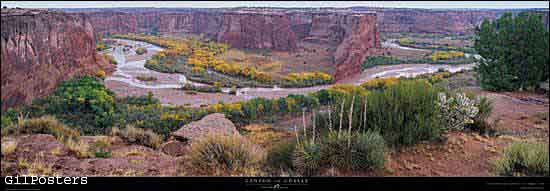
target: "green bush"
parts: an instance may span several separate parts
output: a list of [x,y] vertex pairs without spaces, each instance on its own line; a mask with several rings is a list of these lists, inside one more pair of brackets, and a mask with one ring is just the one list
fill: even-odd
[[510,176],[549,176],[549,169],[550,165],[549,160],[549,146],[539,143],[519,142],[515,142],[505,149],[503,153],[503,157],[499,159],[495,162],[495,167],[496,171],[499,175]]
[[351,145],[351,169],[356,170],[366,170],[379,169],[384,167],[384,162],[385,142],[383,138],[379,133],[369,131],[364,133],[358,134],[354,141]]
[[260,150],[250,143],[237,136],[224,136],[216,134],[203,137],[195,142],[191,146],[191,150],[189,154],[189,166],[193,174],[202,175],[209,175],[218,176],[223,175],[228,176],[257,175],[261,166],[260,165],[264,158],[262,151]]
[[283,142],[273,146],[268,152],[266,158],[266,162],[269,167],[273,170],[292,171],[293,169],[292,159],[292,155],[294,152],[296,148],[296,140],[292,140],[294,141]]
[[366,171],[383,168],[384,164],[385,141],[379,133],[368,131],[364,133],[357,132],[350,135],[344,132],[340,136],[336,133],[331,133],[320,143],[322,160],[324,165],[335,167],[342,170]]
[[405,80],[388,86],[381,92],[373,92],[367,96],[366,129],[371,129],[380,132],[388,144],[395,145],[408,145],[416,143],[423,140],[437,140],[440,136],[442,128],[442,122],[438,114],[439,110],[437,103],[437,99],[438,90],[434,89],[426,80]]
[[53,115],[64,123],[70,126],[79,128],[82,134],[102,134],[106,128],[111,127],[114,122],[113,117],[116,109],[115,100],[115,96],[113,92],[106,88],[100,80],[93,77],[86,76],[82,77],[76,77],[70,80],[61,83],[52,94],[43,99],[39,99],[33,100],[33,104],[25,109],[33,116],[41,116],[47,114]]
[[92,145],[90,149],[94,153],[95,157],[102,158],[109,158],[111,155],[111,151],[108,147],[111,145],[111,141],[109,137],[104,137],[95,141]]

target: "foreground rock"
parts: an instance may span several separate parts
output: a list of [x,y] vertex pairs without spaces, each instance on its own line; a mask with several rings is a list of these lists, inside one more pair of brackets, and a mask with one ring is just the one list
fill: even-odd
[[216,113],[205,116],[201,120],[187,124],[172,134],[176,139],[183,139],[191,142],[196,139],[203,136],[213,133],[218,133],[224,135],[235,135],[240,136],[240,135],[235,126],[231,121],[225,118],[224,114],[219,113]]
[[[7,155],[2,155],[1,168],[1,176],[24,175],[67,176],[174,176],[181,175],[178,167],[184,162],[183,158],[168,156],[157,150],[147,147],[139,145],[130,145],[121,141],[118,141],[116,137],[109,137],[113,142],[105,149],[110,152],[109,158],[102,158],[94,156],[87,158],[79,158],[70,152],[68,147],[51,135],[43,134],[34,134],[30,135],[23,135],[15,137],[3,137],[1,141],[16,141],[17,145],[15,151]],[[91,147],[96,140],[107,137],[106,136],[86,136],[81,138],[81,141],[85,142]]]

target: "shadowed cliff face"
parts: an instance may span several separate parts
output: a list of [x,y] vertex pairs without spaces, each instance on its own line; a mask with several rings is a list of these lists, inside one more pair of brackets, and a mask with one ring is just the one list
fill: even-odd
[[1,89],[2,109],[20,104],[30,103],[33,98],[49,94],[58,83],[75,75],[95,72],[99,61],[104,60],[96,54],[93,28],[86,17],[69,16],[63,13],[57,13],[40,10],[12,9],[2,9],[1,24]]

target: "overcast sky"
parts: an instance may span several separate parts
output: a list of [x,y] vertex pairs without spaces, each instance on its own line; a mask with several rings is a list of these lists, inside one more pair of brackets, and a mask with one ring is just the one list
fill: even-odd
[[348,7],[357,6],[380,7],[413,8],[493,8],[497,9],[510,8],[549,8],[549,1],[449,1],[445,2],[437,1],[351,1],[196,1],[192,2],[158,1],[105,1],[101,2],[85,1],[27,1],[23,2],[19,1],[1,1],[2,6],[12,7],[33,8],[97,8],[120,7],[168,7],[173,8],[178,7],[201,8],[251,7]]

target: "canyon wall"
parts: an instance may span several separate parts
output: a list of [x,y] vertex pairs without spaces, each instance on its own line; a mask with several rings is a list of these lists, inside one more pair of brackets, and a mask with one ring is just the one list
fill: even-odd
[[380,39],[377,27],[377,19],[375,14],[356,14],[352,15],[344,15],[342,21],[344,21],[344,26],[350,26],[345,28],[338,25],[339,29],[330,29],[338,27],[335,25],[328,25],[329,31],[338,31],[342,30],[342,32],[331,32],[330,35],[339,34],[344,34],[346,35],[336,36],[333,39],[341,42],[337,48],[334,57],[335,63],[337,63],[336,68],[335,79],[339,80],[361,73],[361,65],[369,55],[377,55],[381,54],[381,50]]
[[284,51],[291,51],[295,50],[297,46],[296,37],[292,30],[288,15],[278,14],[243,13],[225,13],[223,16],[223,22],[217,36],[217,41],[229,44],[233,47],[240,48],[266,48]]
[[1,90],[2,109],[13,106],[30,103],[33,98],[46,95],[53,91],[56,85],[60,82],[76,75],[95,72],[104,59],[96,53],[94,30],[87,17],[71,16],[63,13],[40,10],[16,9],[1,9]]
[[[77,13],[75,14],[84,14],[90,17],[96,33],[100,34],[115,33],[144,33],[158,32],[162,34],[181,34],[185,33],[202,34],[219,42],[226,43],[237,48],[256,48],[295,52],[301,42],[309,42],[327,44],[334,50],[334,64],[337,68],[336,80],[342,77],[360,73],[360,65],[366,56],[376,53],[375,49],[380,48],[380,43],[376,20],[376,13],[369,12],[361,13],[332,12],[320,11],[295,12],[248,9],[244,10],[216,11],[190,11],[174,12],[169,11],[163,12],[157,11],[132,13],[107,11],[103,12]],[[140,24],[139,18],[146,18],[151,21],[146,24]]]

